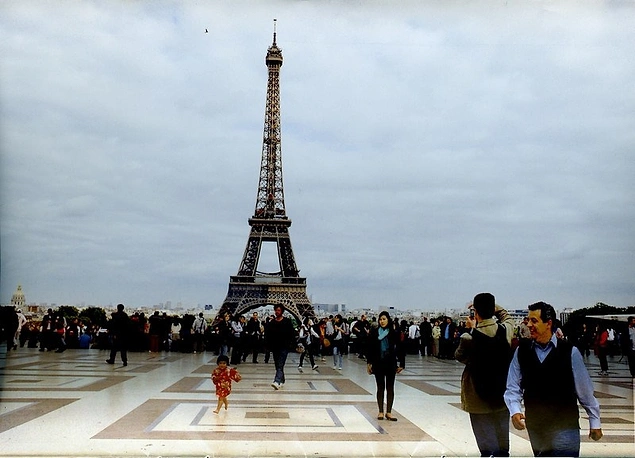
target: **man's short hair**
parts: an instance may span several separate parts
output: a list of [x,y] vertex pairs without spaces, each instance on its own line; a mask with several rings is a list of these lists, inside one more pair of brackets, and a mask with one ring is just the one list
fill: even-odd
[[273,308],[274,310],[279,308],[284,311],[285,310],[284,306],[280,304],[275,304]]
[[478,314],[482,319],[487,319],[491,318],[494,314],[495,310],[495,297],[490,293],[478,293],[474,298],[473,303],[473,307]]
[[552,322],[552,330],[555,325],[556,319],[556,314],[554,308],[550,304],[540,301],[542,302],[537,302],[528,306],[528,310],[533,311],[540,310],[540,316],[541,320],[545,323],[551,320]]

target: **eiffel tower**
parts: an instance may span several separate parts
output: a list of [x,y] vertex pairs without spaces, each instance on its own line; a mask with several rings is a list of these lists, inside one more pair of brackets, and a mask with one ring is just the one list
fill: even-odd
[[[244,313],[252,309],[267,305],[281,305],[296,318],[300,321],[307,316],[316,316],[313,307],[306,293],[306,278],[300,277],[293,253],[289,232],[291,221],[287,216],[285,209],[282,170],[279,73],[283,62],[281,49],[276,44],[276,24],[274,19],[273,44],[268,48],[265,61],[268,69],[268,79],[260,176],[254,215],[248,221],[251,228],[244,254],[237,275],[231,276],[227,295],[215,320],[221,319],[227,312],[232,315]],[[276,242],[277,248],[279,272],[261,272],[257,270],[263,243]]]

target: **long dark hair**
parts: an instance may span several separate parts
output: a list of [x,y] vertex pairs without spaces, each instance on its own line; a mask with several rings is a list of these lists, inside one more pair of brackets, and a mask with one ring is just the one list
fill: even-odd
[[386,311],[381,311],[378,317],[378,321],[379,323],[379,318],[380,318],[383,316],[387,317],[388,323],[387,327],[390,327],[392,323],[392,321],[388,312]]

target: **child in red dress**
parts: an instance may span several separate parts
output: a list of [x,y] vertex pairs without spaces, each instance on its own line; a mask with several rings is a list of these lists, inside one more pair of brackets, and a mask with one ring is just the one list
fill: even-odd
[[225,410],[227,410],[228,406],[227,396],[231,393],[231,388],[232,380],[238,382],[241,380],[241,376],[236,369],[228,367],[229,359],[226,355],[220,355],[217,360],[217,367],[212,372],[211,377],[212,381],[216,387],[216,393],[218,400],[217,409],[213,411],[216,415],[220,412],[220,407],[224,405]]

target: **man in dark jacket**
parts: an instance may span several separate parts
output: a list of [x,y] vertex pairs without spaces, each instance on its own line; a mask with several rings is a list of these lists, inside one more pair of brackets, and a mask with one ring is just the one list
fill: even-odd
[[460,342],[454,357],[465,366],[461,379],[461,405],[463,410],[469,413],[472,428],[481,456],[509,456],[509,414],[503,399],[511,354],[511,341],[515,327],[513,318],[503,308],[496,306],[494,296],[488,292],[475,295],[471,309],[475,313],[466,320],[467,331],[461,335]]
[[285,382],[284,368],[289,350],[295,346],[295,331],[292,323],[290,319],[283,316],[284,308],[280,305],[274,305],[274,318],[267,323],[265,331],[265,337],[267,348],[273,354],[276,371],[275,378],[271,385],[275,390],[279,390],[283,386]]
[[247,339],[248,339],[246,348],[244,350],[243,359],[243,363],[245,360],[250,351],[252,354],[252,363],[258,363],[258,355],[260,344],[261,328],[261,324],[257,312],[253,312],[253,315],[247,323],[245,329]]
[[122,361],[124,366],[127,366],[127,349],[130,330],[130,320],[128,316],[124,311],[124,304],[117,304],[117,312],[114,312],[108,326],[109,332],[111,339],[111,347],[110,358],[105,361],[109,364],[114,364],[117,351],[120,351]]
[[446,317],[444,322],[441,326],[440,344],[439,357],[442,359],[453,359],[454,355],[454,346],[453,344],[456,327],[451,317]]
[[427,317],[423,317],[423,321],[419,324],[420,330],[421,342],[421,346],[420,351],[422,356],[432,356],[432,326]]
[[44,316],[41,323],[40,338],[40,347],[39,351],[51,350],[53,345],[54,339],[54,317],[52,309],[49,308],[47,312]]
[[367,341],[370,330],[370,325],[367,319],[366,315],[361,315],[361,319],[355,322],[351,330],[351,331],[356,337],[356,348],[358,351],[358,358],[364,359],[366,355],[364,354],[367,345]]

